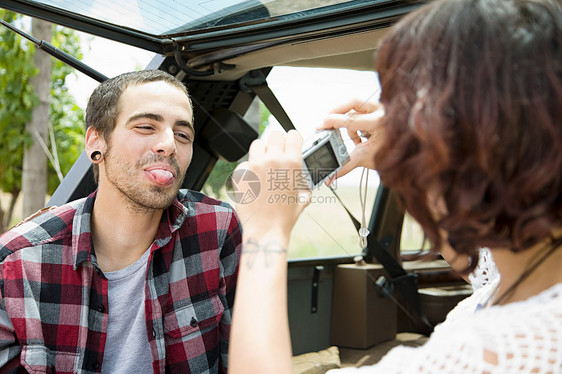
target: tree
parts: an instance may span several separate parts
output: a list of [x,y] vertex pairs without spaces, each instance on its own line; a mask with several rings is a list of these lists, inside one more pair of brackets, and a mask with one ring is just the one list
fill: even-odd
[[[44,206],[47,189],[47,155],[42,146],[48,142],[50,90],[51,72],[52,67],[51,58],[48,54],[37,51],[33,56],[33,60],[38,72],[31,78],[30,82],[38,99],[37,104],[33,109],[31,120],[26,123],[26,132],[31,135],[32,142],[29,146],[24,148],[22,176],[23,204],[23,217],[29,216]],[[51,23],[34,18],[32,22],[32,35],[39,40],[44,40],[50,43],[53,35],[53,28]]]
[[[0,157],[2,161],[0,165],[0,189],[11,196],[9,208],[0,207],[0,231],[4,231],[5,227],[9,224],[16,200],[21,190],[21,169],[24,145],[29,145],[31,141],[30,136],[24,132],[25,125],[31,118],[31,112],[37,102],[37,98],[33,93],[33,89],[29,82],[30,77],[34,76],[37,71],[32,62],[33,51],[23,42],[21,37],[6,28],[2,28],[0,36],[2,41],[0,45],[0,102]],[[19,18],[13,13],[0,10],[2,19],[13,24]]]
[[[24,148],[30,146],[34,140],[31,134],[25,132],[25,125],[30,121],[33,108],[39,102],[29,79],[38,72],[33,62],[34,47],[12,31],[2,27],[0,34],[0,156],[0,190],[9,194],[11,200],[6,206],[0,205],[0,232],[4,231],[11,223],[14,206],[22,188],[22,169]],[[53,60],[50,85],[51,97],[49,108],[50,134],[45,144],[49,159],[47,193],[52,193],[58,184],[60,175],[64,175],[68,171],[83,149],[84,126],[83,121],[83,112],[75,103],[66,86],[66,77],[74,70],[58,60]],[[61,27],[56,27],[53,31],[53,44],[81,59],[79,38],[75,32]],[[18,15],[9,11],[0,10],[0,18],[15,24],[22,29],[24,24]],[[60,171],[56,171],[58,163]]]
[[[66,80],[68,76],[75,73],[74,68],[54,58],[52,67],[51,82],[51,101],[49,110],[50,126],[50,142],[51,148],[50,152],[55,162],[49,162],[48,175],[47,193],[52,194],[80,155],[84,148],[85,127],[84,122],[84,111],[76,103],[75,99],[68,91]],[[56,26],[53,41],[54,46],[80,59],[82,58],[81,41],[77,33],[70,29]],[[58,161],[58,170],[55,166]]]

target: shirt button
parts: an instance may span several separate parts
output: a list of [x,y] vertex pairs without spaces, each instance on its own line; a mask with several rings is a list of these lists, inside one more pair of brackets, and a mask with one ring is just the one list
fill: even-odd
[[101,303],[97,308],[98,311],[102,313],[105,311],[105,308]]
[[93,366],[94,370],[98,370],[100,367],[101,366],[99,362],[94,362],[92,366]]
[[198,322],[193,316],[190,322],[190,326],[192,327],[196,327],[198,324]]

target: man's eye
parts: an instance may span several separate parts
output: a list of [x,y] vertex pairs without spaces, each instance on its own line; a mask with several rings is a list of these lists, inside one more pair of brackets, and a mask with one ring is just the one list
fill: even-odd
[[136,129],[143,130],[151,130],[153,129],[152,126],[146,125],[140,125],[136,126]]
[[185,133],[181,132],[176,132],[176,135],[181,141],[186,142],[191,142],[192,140],[191,136]]

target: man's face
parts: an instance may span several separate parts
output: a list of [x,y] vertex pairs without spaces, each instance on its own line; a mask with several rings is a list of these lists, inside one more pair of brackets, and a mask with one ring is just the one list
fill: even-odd
[[193,113],[187,97],[181,90],[163,81],[157,81],[138,85],[129,86],[121,95],[118,105],[118,114],[114,130],[110,136],[104,156],[104,162],[100,170],[100,190],[105,183],[108,188],[115,188],[135,210],[143,210],[164,209],[171,205],[181,185],[192,156],[192,144],[194,136],[193,125]]

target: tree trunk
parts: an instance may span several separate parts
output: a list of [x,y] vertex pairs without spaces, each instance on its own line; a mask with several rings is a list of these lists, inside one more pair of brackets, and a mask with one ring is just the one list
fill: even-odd
[[1,205],[1,199],[0,202],[0,235],[6,231],[7,224],[5,224],[5,213],[3,208]]
[[[5,229],[7,229],[11,227],[11,223],[13,216],[13,214],[17,200],[21,191],[19,189],[15,189],[10,192],[10,194],[11,198],[9,206],[6,214]],[[24,218],[26,217],[21,217]]]
[[[32,119],[26,126],[26,130],[30,133],[33,140],[32,146],[24,150],[24,154],[22,178],[23,204],[23,209],[22,216],[26,217],[44,207],[47,190],[47,157],[38,138],[42,137],[44,144],[48,144],[48,130],[51,72],[51,56],[44,52],[37,49],[34,55],[34,61],[39,73],[31,79],[31,83],[39,100],[39,104],[34,108],[32,115]],[[42,40],[51,41],[53,32],[51,23],[33,18],[32,23],[32,33],[35,38]]]

